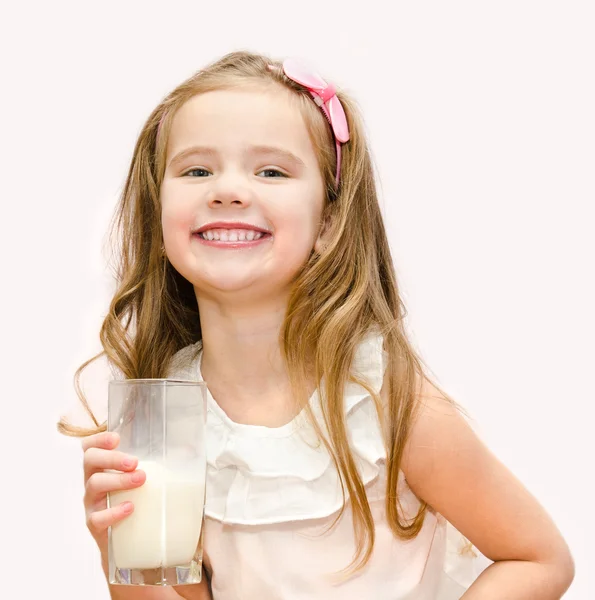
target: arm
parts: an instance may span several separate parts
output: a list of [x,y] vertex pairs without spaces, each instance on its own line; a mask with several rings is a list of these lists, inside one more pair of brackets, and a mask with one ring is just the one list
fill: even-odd
[[413,492],[443,516],[494,563],[485,569],[462,596],[463,600],[559,600],[574,579],[574,562],[568,546],[547,512],[522,484],[489,450],[479,439],[463,417],[428,380],[424,379],[421,388],[421,411],[413,426],[404,453],[402,466],[408,483]]

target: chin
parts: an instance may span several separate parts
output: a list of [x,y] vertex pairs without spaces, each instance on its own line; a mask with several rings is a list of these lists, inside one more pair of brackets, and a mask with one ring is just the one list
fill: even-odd
[[227,296],[234,293],[244,297],[255,298],[259,297],[266,298],[286,296],[293,283],[305,264],[298,257],[287,254],[280,260],[268,260],[242,264],[239,260],[236,264],[223,261],[198,264],[191,265],[185,260],[182,268],[177,268],[172,260],[170,261],[179,273],[193,285],[197,294],[206,297],[216,298],[218,293]]
[[202,277],[193,282],[197,295],[218,299],[234,298],[241,302],[273,299],[287,296],[288,291],[291,287],[291,280],[283,278],[277,279],[263,276],[259,277],[233,277],[220,275],[222,276],[211,278]]

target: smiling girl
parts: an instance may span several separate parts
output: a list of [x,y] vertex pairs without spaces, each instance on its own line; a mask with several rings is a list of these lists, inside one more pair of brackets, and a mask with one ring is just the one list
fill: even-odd
[[[573,578],[573,561],[566,543],[541,505],[475,435],[457,403],[430,380],[404,329],[405,315],[377,196],[375,178],[362,122],[353,100],[295,61],[278,62],[258,54],[236,51],[207,66],[174,90],[152,113],[140,134],[116,217],[121,254],[117,290],[100,332],[105,355],[123,378],[204,379],[208,384],[205,562],[207,577],[200,585],[161,589],[110,587],[111,598],[169,600],[181,597],[222,600],[309,599],[431,600],[559,599]],[[146,475],[135,468],[138,461],[117,451],[118,437],[105,431],[104,415],[93,414],[81,393],[81,401],[92,420],[86,428],[62,421],[62,432],[83,437],[87,522],[107,565],[106,528],[130,515],[131,504],[106,508],[107,492],[142,486]]]

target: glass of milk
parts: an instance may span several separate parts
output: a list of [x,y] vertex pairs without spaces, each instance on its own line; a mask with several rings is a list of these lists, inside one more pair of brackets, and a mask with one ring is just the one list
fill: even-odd
[[205,429],[206,425],[206,384],[202,382],[167,379],[128,379],[110,381],[108,388],[108,418],[107,429],[120,435],[119,450],[139,458],[138,468],[146,473],[146,483],[135,489],[108,493],[108,506],[114,506],[124,501],[131,501],[134,505],[134,512],[108,529],[109,578],[110,584],[147,585],[175,585],[200,583],[202,575],[202,537],[204,514],[206,467]]

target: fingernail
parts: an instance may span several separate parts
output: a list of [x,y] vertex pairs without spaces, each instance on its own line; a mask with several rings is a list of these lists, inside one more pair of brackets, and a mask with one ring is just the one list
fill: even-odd
[[131,468],[134,464],[134,460],[127,458],[122,460],[122,466],[125,468]]
[[131,479],[133,483],[139,483],[142,479],[143,475],[142,472],[138,471],[134,473],[133,472]]
[[128,513],[132,512],[133,506],[131,502],[124,502],[122,506],[122,512],[127,514]]

